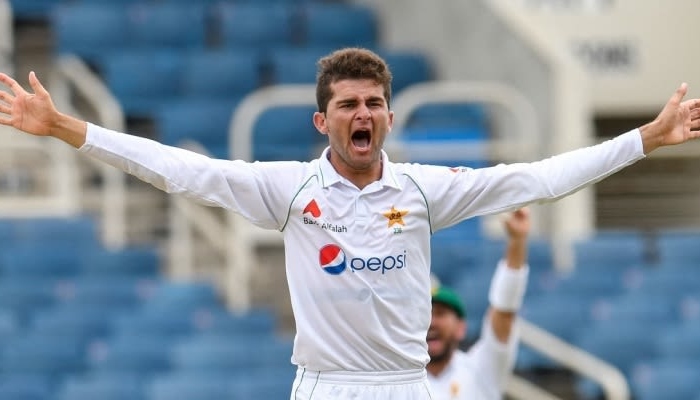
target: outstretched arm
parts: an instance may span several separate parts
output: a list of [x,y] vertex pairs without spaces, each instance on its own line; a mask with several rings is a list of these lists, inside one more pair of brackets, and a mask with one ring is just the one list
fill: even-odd
[[[509,340],[517,311],[508,302],[521,302],[526,282],[521,281],[527,278],[526,264],[527,260],[527,237],[531,227],[529,209],[523,208],[512,213],[504,223],[508,238],[505,257],[498,267],[492,285],[490,296],[491,306],[488,312],[491,326],[497,339],[505,344]],[[506,279],[507,285],[499,288],[513,289],[516,293],[494,293],[494,289],[500,290],[494,286],[500,285],[502,279]],[[515,287],[507,287],[511,284]]]
[[0,73],[0,82],[8,88],[11,92],[0,91],[0,113],[5,114],[0,117],[0,124],[10,126],[27,133],[39,136],[53,136],[79,149],[85,143],[87,127],[86,122],[59,112],[55,107],[50,95],[38,79],[33,71],[29,73],[29,83],[34,93],[29,93],[16,81],[4,73]]
[[683,83],[671,97],[656,118],[651,122],[640,127],[643,145],[644,153],[648,154],[656,148],[663,146],[679,144],[692,139],[700,137],[700,99],[694,99],[683,101],[688,89],[687,84]]

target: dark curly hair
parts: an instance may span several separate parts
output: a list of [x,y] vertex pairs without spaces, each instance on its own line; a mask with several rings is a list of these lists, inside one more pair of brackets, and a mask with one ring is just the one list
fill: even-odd
[[392,75],[386,62],[377,54],[367,49],[359,48],[344,48],[333,52],[318,61],[318,67],[316,91],[316,96],[318,111],[324,113],[332,96],[331,84],[340,80],[351,79],[370,79],[383,86],[385,100],[389,105],[391,97],[391,87]]

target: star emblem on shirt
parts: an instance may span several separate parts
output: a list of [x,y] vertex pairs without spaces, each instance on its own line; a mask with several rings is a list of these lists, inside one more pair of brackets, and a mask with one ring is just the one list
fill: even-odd
[[406,210],[397,210],[393,205],[390,211],[382,214],[388,219],[388,227],[391,227],[396,224],[403,226],[405,226],[405,221],[404,223],[403,217],[409,212]]

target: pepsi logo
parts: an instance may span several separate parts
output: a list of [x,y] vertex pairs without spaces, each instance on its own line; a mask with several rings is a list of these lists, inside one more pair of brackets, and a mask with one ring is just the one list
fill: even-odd
[[342,248],[334,244],[328,244],[321,248],[319,254],[319,262],[322,269],[326,272],[332,275],[340,275],[346,268],[346,256]]

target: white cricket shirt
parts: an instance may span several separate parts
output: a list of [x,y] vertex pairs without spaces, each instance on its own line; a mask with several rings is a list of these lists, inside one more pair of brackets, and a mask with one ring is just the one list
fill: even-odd
[[480,337],[467,352],[456,350],[444,370],[437,376],[428,373],[428,379],[434,400],[499,400],[503,398],[503,393],[507,380],[514,366],[519,339],[519,330],[516,321],[514,325],[507,343],[502,343],[496,338],[489,320],[485,318],[482,328]]
[[217,160],[140,137],[122,134],[88,124],[87,141],[79,150],[132,174],[166,192],[180,194],[204,204],[222,207],[239,214],[258,226],[284,232],[286,272],[297,329],[292,360],[296,365],[317,371],[399,371],[424,368],[428,361],[426,335],[431,317],[430,272],[430,234],[473,216],[504,212],[532,202],[563,197],[644,157],[639,131],[635,130],[602,144],[562,154],[539,162],[504,165],[475,170],[390,162],[384,153],[382,178],[361,190],[337,174],[327,159],[328,150],[312,162],[253,162]]

